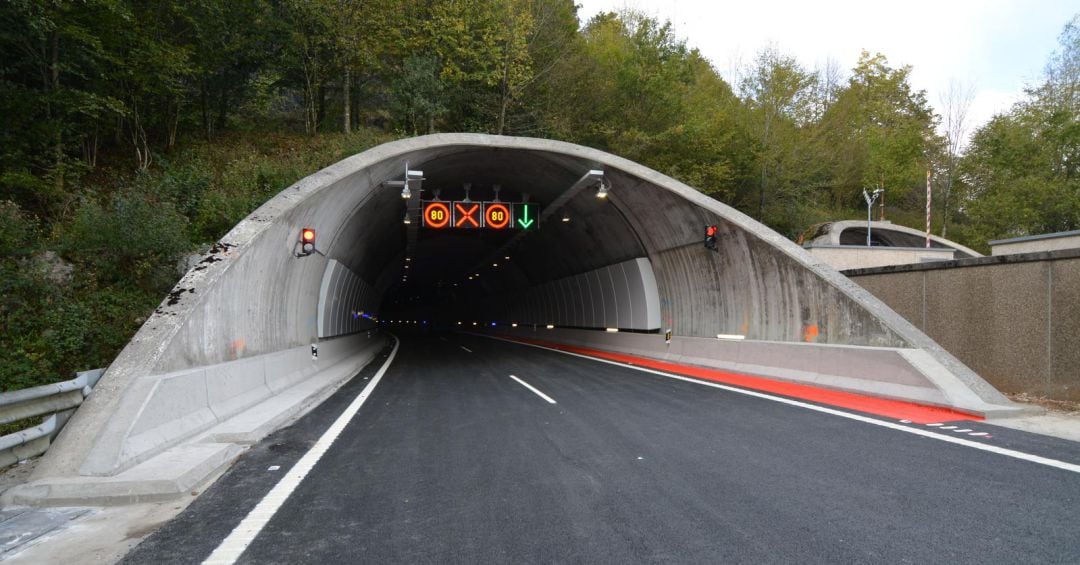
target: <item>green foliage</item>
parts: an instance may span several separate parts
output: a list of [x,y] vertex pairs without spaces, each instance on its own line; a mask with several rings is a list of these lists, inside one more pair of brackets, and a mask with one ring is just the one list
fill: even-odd
[[[938,138],[926,94],[910,87],[910,67],[892,65],[883,55],[864,53],[846,78],[833,68],[810,70],[772,46],[761,52],[732,88],[703,56],[676,36],[671,25],[632,11],[600,14],[581,26],[573,0],[367,0],[9,1],[0,5],[0,220],[7,229],[0,237],[0,384],[6,389],[68,378],[70,371],[107,364],[178,277],[177,258],[216,240],[269,198],[309,173],[405,132],[474,131],[557,138],[600,148],[655,168],[736,207],[792,238],[812,223],[863,215],[861,190],[882,185],[893,221],[922,227],[926,169],[952,171],[957,150]],[[1080,22],[1070,22],[1043,78],[1020,104],[977,131],[955,177],[957,204],[948,211],[950,236],[977,248],[994,238],[1080,228],[1080,80]]]
[[175,264],[181,253],[189,249],[191,245],[186,233],[186,218],[179,214],[171,202],[156,201],[139,191],[124,191],[112,195],[104,204],[91,199],[84,202],[75,213],[63,239],[65,254],[81,266],[94,272],[98,280],[110,284],[133,284],[148,291],[166,289],[175,279]]
[[1080,15],[1065,27],[1060,39],[1060,50],[1050,61],[1041,84],[1029,90],[1026,99],[1014,105],[1010,112],[997,116],[974,133],[969,149],[961,164],[965,194],[965,213],[970,224],[970,235],[976,244],[986,240],[1080,229]]

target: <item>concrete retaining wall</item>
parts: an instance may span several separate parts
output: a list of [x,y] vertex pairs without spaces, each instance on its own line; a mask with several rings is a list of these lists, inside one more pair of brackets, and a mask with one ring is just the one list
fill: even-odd
[[1063,252],[1001,256],[957,261],[942,265],[924,265],[846,272],[850,277],[906,318],[1000,390],[1010,393],[1027,393],[1059,400],[1080,401],[1080,348],[1076,344],[1080,331],[1080,249]]

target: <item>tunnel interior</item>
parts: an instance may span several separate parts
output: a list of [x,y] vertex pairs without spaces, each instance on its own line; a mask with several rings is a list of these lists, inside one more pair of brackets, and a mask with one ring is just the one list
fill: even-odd
[[[475,149],[408,164],[423,171],[423,181],[413,182],[411,199],[401,199],[399,190],[384,183],[372,197],[387,203],[376,207],[395,221],[385,223],[385,236],[357,233],[358,241],[339,240],[346,250],[340,261],[355,266],[365,281],[384,280],[387,286],[377,310],[381,319],[447,326],[463,320],[471,323],[491,313],[485,304],[493,297],[519,293],[557,280],[647,255],[645,248],[612,199],[596,197],[600,182],[579,180],[600,164],[562,160],[540,153],[517,150],[484,151]],[[534,230],[477,228],[473,229],[424,227],[421,202],[429,200],[527,202],[537,204],[545,220]],[[354,224],[359,227],[371,219],[366,211],[359,211]]]

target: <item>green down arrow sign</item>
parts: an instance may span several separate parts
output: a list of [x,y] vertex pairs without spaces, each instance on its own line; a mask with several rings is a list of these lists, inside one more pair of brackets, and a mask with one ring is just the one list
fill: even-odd
[[528,229],[536,223],[535,212],[533,212],[533,217],[529,217],[533,207],[534,206],[524,203],[519,204],[521,213],[517,219],[517,222],[522,229]]

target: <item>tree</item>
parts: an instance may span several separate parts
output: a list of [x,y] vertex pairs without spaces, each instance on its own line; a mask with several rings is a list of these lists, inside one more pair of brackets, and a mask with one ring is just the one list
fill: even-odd
[[1059,39],[1060,50],[1051,57],[1042,80],[1037,86],[1027,89],[1026,98],[1017,103],[1006,113],[998,115],[973,134],[969,150],[962,162],[963,179],[968,188],[965,198],[965,207],[973,225],[976,240],[1074,230],[1080,229],[1080,87],[1080,15],[1067,24]]
[[[771,190],[787,189],[789,193],[799,188],[800,179],[793,177],[792,173],[798,174],[796,160],[800,151],[799,128],[810,122],[816,76],[803,69],[792,56],[781,54],[773,45],[764,49],[758,54],[754,68],[743,78],[740,87],[749,115],[749,129],[756,136],[758,168],[760,172],[758,218],[765,218],[767,195]],[[780,178],[786,171],[788,179]]]
[[958,168],[968,126],[966,118],[968,110],[974,97],[974,86],[963,87],[956,81],[951,81],[947,90],[940,98],[940,103],[944,111],[943,119],[944,145],[945,152],[943,166],[944,182],[939,184],[942,189],[942,220],[941,237],[947,238],[954,185],[958,174]]
[[847,83],[821,120],[822,135],[832,149],[829,164],[832,170],[830,184],[834,207],[844,207],[861,200],[861,191],[868,187],[882,187],[902,206],[915,209],[922,198],[921,191],[930,162],[931,150],[936,142],[934,130],[935,116],[929,106],[923,91],[914,91],[908,83],[911,67],[891,68],[882,54],[871,55],[864,50]]

